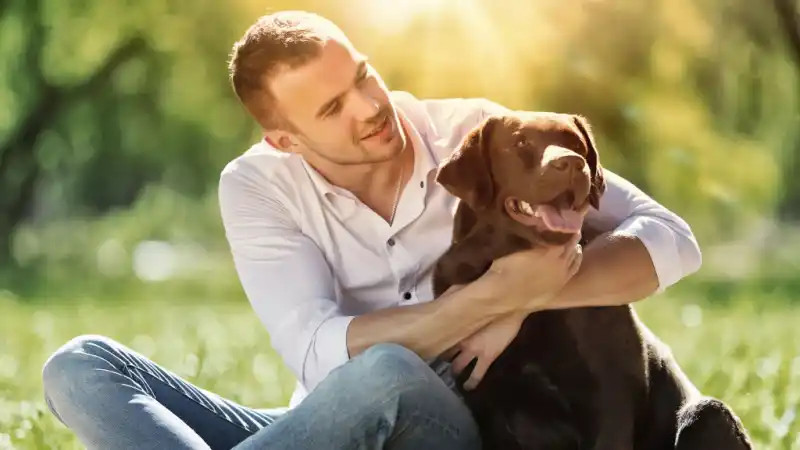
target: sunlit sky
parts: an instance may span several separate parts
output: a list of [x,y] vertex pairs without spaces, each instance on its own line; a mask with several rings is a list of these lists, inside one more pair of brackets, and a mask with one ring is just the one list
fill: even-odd
[[409,24],[412,20],[421,15],[437,14],[443,12],[448,5],[450,10],[454,10],[453,0],[361,0],[364,10],[364,15],[367,20],[375,25],[388,28],[386,31],[399,31]]
[[[525,64],[536,58],[542,49],[555,50],[550,40],[561,35],[565,30],[551,30],[552,11],[542,11],[549,8],[555,9],[553,1],[516,4],[513,17],[488,7],[485,1],[477,0],[357,0],[352,4],[359,10],[347,15],[346,29],[364,32],[356,39],[358,47],[364,50],[379,67],[389,66],[388,61],[404,60],[407,66],[413,67],[414,90],[421,95],[492,95],[496,101],[509,101],[519,98],[519,92],[531,82],[520,74],[525,73]],[[413,32],[409,32],[410,25],[415,27]],[[498,83],[498,77],[502,77],[502,83]],[[563,28],[567,23],[560,22]]]

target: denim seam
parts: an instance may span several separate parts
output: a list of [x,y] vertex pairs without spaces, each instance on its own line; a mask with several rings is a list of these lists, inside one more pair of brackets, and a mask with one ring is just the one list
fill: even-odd
[[216,417],[224,421],[249,433],[255,432],[255,430],[251,430],[240,424],[233,421],[222,415],[217,411],[200,402],[196,399],[186,393],[183,392],[175,386],[172,383],[147,369],[139,367],[137,365],[129,363],[124,363],[122,368],[129,372],[133,369],[148,375],[172,389],[186,398],[212,413]]
[[[426,414],[419,410],[414,410],[411,414],[415,417],[419,417],[423,418],[428,422],[433,423],[439,427],[452,437],[459,437],[463,432],[460,428],[441,421],[436,417]],[[400,390],[404,390],[417,387],[418,385],[426,388],[430,380],[422,379],[404,386]],[[401,431],[397,433],[388,440],[387,444],[397,439],[399,435],[406,431],[408,427],[404,427]],[[380,403],[385,406],[386,400],[384,400]]]

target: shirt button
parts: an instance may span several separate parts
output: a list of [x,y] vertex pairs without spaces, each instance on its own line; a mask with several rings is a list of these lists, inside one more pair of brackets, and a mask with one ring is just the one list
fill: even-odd
[[391,247],[395,245],[395,240],[393,238],[389,238],[387,242],[387,244]]
[[424,181],[421,181],[420,183],[420,187],[423,188],[424,188]]
[[403,298],[406,300],[410,300],[412,296],[410,292],[406,292],[403,294]]

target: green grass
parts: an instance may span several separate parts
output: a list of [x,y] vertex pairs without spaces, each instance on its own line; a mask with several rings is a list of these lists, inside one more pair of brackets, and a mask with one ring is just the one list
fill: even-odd
[[[199,385],[247,405],[266,407],[282,405],[288,400],[294,381],[290,373],[282,366],[269,346],[268,336],[244,302],[180,301],[165,298],[160,301],[128,301],[112,305],[90,301],[21,303],[0,296],[0,435],[0,449],[82,448],[69,432],[48,413],[42,397],[41,366],[48,355],[67,340],[79,334],[98,333],[113,337]],[[759,449],[800,449],[800,421],[795,419],[800,393],[800,313],[786,304],[770,309],[772,298],[752,298],[724,306],[702,307],[694,305],[691,295],[681,294],[680,302],[674,295],[651,298],[639,304],[640,315],[671,346],[685,369],[701,389],[730,403],[743,419]]]

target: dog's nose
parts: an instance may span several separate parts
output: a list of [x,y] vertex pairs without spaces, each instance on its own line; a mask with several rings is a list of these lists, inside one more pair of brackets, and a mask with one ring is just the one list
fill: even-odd
[[570,150],[561,147],[551,146],[545,150],[544,161],[545,166],[551,169],[558,171],[565,172],[578,170],[582,170],[585,165],[585,160],[578,154]]

